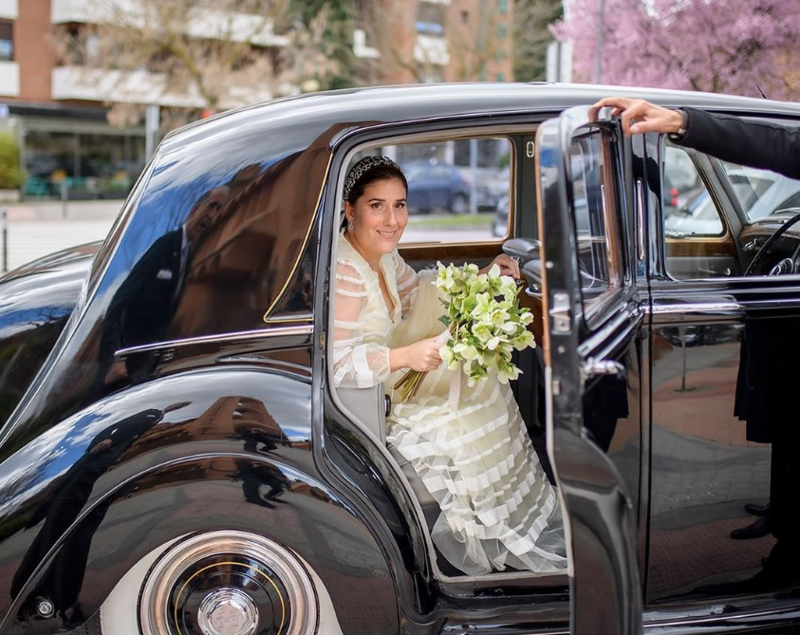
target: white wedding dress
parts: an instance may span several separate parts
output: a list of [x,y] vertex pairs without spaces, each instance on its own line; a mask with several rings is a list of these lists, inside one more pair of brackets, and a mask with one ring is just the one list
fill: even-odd
[[[567,565],[558,496],[543,471],[526,430],[510,387],[491,377],[469,389],[463,384],[454,410],[450,396],[452,372],[444,366],[428,374],[416,397],[408,403],[395,403],[387,420],[387,442],[408,460],[442,510],[432,529],[432,538],[440,554],[461,571],[474,575],[511,568],[544,573],[564,572]],[[390,373],[389,349],[442,333],[444,326],[437,318],[444,312],[433,283],[435,271],[415,272],[396,251],[381,258],[380,267],[394,306],[390,312],[382,294],[378,276],[343,235],[339,236],[335,277],[334,334],[333,353],[335,386],[368,388],[383,382],[388,393],[405,370]]]

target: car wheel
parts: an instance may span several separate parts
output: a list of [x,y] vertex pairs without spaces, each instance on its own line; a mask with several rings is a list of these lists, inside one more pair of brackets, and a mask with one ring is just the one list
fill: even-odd
[[460,215],[464,214],[468,211],[469,205],[468,199],[465,195],[461,194],[455,194],[451,200],[450,206],[450,210],[452,214]]
[[252,635],[263,632],[279,632],[285,635],[342,635],[331,601],[321,581],[298,556],[279,544],[253,533],[229,530],[199,533],[180,538],[142,558],[119,582],[94,618],[86,626],[86,632],[119,635]]

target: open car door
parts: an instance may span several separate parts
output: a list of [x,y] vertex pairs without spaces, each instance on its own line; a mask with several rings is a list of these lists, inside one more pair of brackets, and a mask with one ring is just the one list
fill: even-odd
[[639,336],[646,322],[642,304],[648,298],[635,287],[635,249],[627,244],[634,224],[625,211],[632,196],[626,194],[622,162],[623,139],[616,121],[590,122],[588,107],[567,109],[559,118],[546,121],[538,129],[536,147],[536,174],[542,268],[548,451],[562,499],[570,563],[571,633],[579,635],[639,635],[642,631],[642,593],[639,570],[636,510],[640,475],[630,484],[608,454],[620,422],[629,428],[640,423],[638,381],[643,342]]

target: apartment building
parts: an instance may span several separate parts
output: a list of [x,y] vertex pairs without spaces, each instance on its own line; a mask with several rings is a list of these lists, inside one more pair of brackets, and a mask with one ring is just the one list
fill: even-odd
[[381,5],[383,9],[380,21],[385,27],[379,30],[380,37],[390,40],[377,47],[387,59],[383,79],[385,83],[460,81],[511,81],[513,73],[512,48],[513,0],[384,0]]
[[[159,75],[144,70],[121,77],[113,72],[66,59],[55,44],[59,33],[75,32],[102,19],[96,8],[104,3],[138,4],[133,0],[0,0],[0,127],[10,127],[18,138],[27,179],[23,194],[27,197],[57,197],[66,185],[71,197],[124,197],[141,170],[153,145],[160,113],[166,109],[187,109],[198,117],[205,104],[193,90],[169,91]],[[367,84],[470,80],[503,81],[512,80],[511,39],[514,0],[356,0],[358,17],[353,39],[353,51],[363,67],[359,81]],[[221,109],[301,91],[298,85],[281,86],[279,91],[260,82],[256,89],[243,88],[233,101],[220,103]],[[121,127],[108,123],[110,101],[147,105],[149,114],[138,123]],[[231,18],[207,13],[204,24],[186,24],[188,36],[206,38],[214,21]],[[255,45],[269,50],[287,46],[286,37],[267,31]],[[245,32],[251,16],[236,16]]]
[[[103,19],[97,9],[104,4],[135,8],[136,3],[129,0],[0,0],[0,128],[12,128],[20,145],[26,180],[23,192],[26,197],[59,197],[65,185],[71,198],[121,197],[126,195],[142,168],[159,132],[158,115],[163,108],[184,109],[199,117],[207,103],[193,89],[169,90],[162,76],[144,69],[131,73],[116,73],[89,62],[82,64],[66,57],[57,44],[66,36],[79,33],[82,28]],[[141,117],[141,122],[122,127],[109,124],[109,102],[128,102],[148,109],[155,117]],[[260,84],[257,89],[244,90],[235,100],[219,104],[221,109],[270,99],[274,96],[270,86]],[[254,44],[265,49],[286,46],[286,38],[267,32]],[[249,34],[247,21],[258,17],[227,15],[223,19]],[[187,35],[200,38],[211,31],[208,24],[186,24]],[[206,20],[212,21],[223,18],[206,11]],[[148,135],[148,119],[153,134]],[[284,92],[294,92],[293,86]]]

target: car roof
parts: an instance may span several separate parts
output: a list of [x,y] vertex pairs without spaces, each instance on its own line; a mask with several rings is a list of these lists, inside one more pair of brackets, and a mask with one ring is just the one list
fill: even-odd
[[327,126],[359,127],[371,124],[387,124],[426,119],[506,112],[556,112],[569,107],[590,104],[604,97],[617,95],[645,99],[670,107],[685,106],[705,108],[716,111],[800,117],[800,104],[721,94],[649,88],[549,83],[442,83],[433,84],[367,87],[315,93],[274,100],[223,113],[189,125],[166,136],[165,143],[184,142],[196,134],[233,126],[247,125],[254,120],[272,120],[279,126],[303,120]]

